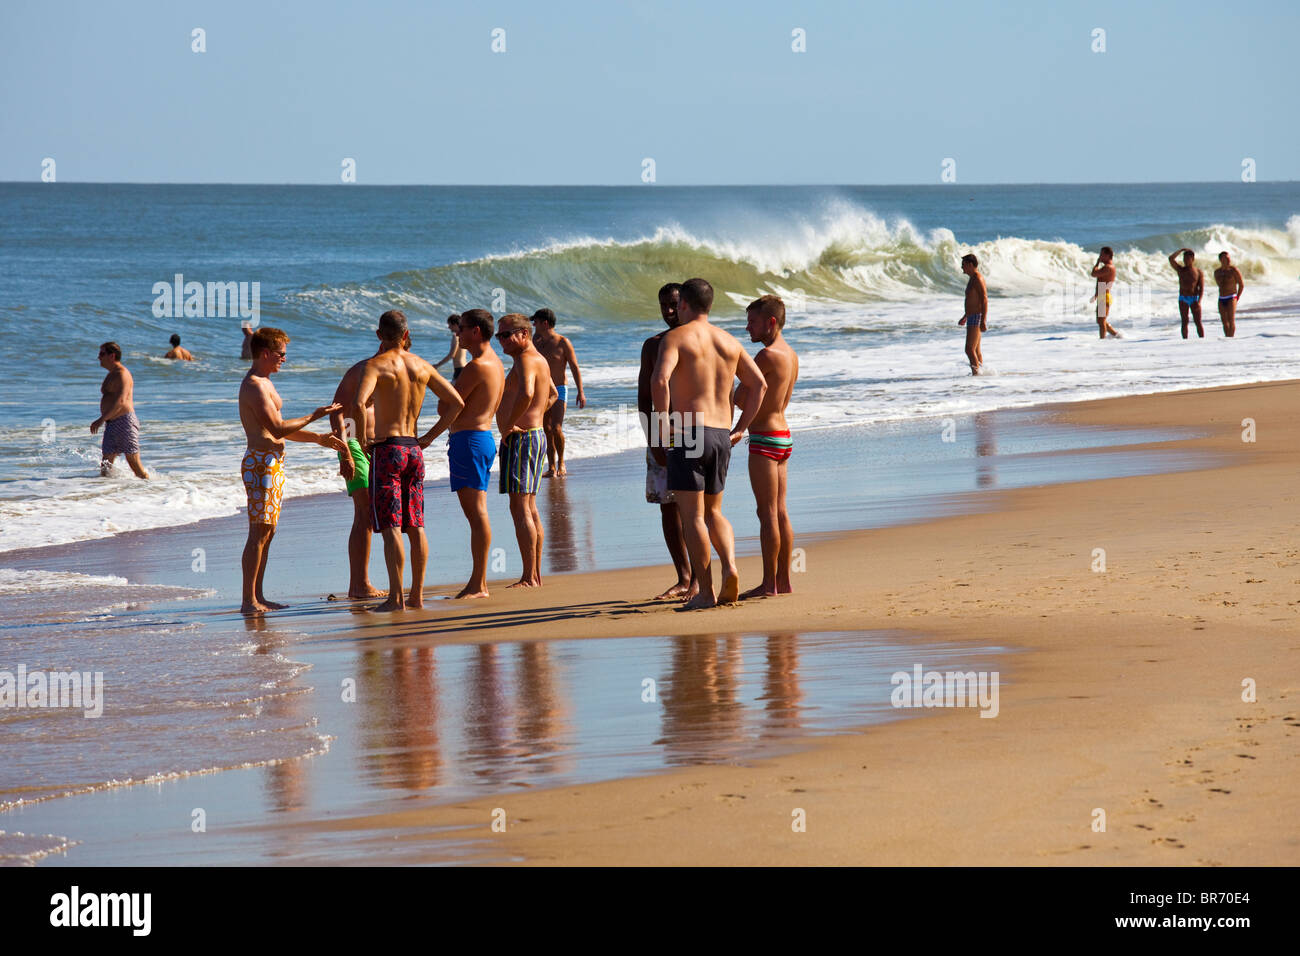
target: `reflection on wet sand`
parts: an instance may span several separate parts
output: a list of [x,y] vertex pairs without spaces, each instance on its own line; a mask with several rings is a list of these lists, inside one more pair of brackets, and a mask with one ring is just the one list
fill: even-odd
[[[914,664],[972,667],[991,650],[929,645],[872,632],[636,638],[600,641],[543,641],[437,647],[437,668],[432,648],[367,651],[359,656],[357,705],[359,725],[356,744],[359,782],[451,799],[484,791],[527,786],[552,786],[652,772],[669,767],[749,758],[774,742],[833,732],[905,716],[890,706],[891,673]],[[642,681],[652,676],[658,690],[654,701],[642,700]]]
[[995,487],[997,483],[997,461],[998,449],[996,431],[996,419],[993,415],[981,413],[974,416],[974,424],[976,431],[976,487],[982,489]]
[[379,786],[419,791],[438,785],[442,763],[438,725],[439,714],[436,665],[433,648],[401,648],[386,652],[368,651],[359,654],[356,696],[361,712],[361,738],[363,742],[363,770],[367,778]]
[[762,727],[762,736],[768,739],[798,732],[800,728],[800,703],[802,695],[796,670],[798,665],[798,639],[795,633],[771,635],[767,640],[763,694],[759,699],[764,702],[765,717]]
[[[580,498],[583,513],[580,518],[573,513],[573,508],[567,488],[567,480],[553,479],[546,482],[544,494],[540,496],[544,502],[545,511],[543,521],[545,532],[544,547],[548,573],[565,573],[592,569],[592,558],[596,553],[592,539],[591,502],[589,497],[584,496]],[[575,532],[579,523],[583,530],[585,562],[579,552]]]

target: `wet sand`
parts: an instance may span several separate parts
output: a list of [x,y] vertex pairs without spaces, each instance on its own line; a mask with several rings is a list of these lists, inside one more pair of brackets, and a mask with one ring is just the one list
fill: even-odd
[[[982,513],[943,517],[908,513],[911,523],[849,534],[801,536],[807,563],[791,596],[688,614],[642,599],[666,585],[664,566],[551,575],[543,592],[495,590],[490,605],[435,604],[399,618],[346,613],[337,605],[310,603],[250,626],[250,637],[312,662],[316,694],[338,699],[337,673],[324,659],[370,653],[387,662],[368,699],[349,706],[360,725],[389,709],[389,732],[364,757],[388,761],[400,790],[382,811],[307,813],[306,764],[331,760],[334,754],[168,783],[155,800],[188,811],[192,792],[227,803],[246,843],[268,847],[260,862],[457,862],[469,860],[594,863],[1172,863],[1295,863],[1300,856],[1290,784],[1296,775],[1297,647],[1296,451],[1300,428],[1291,421],[1300,385],[1286,383],[1104,401],[1061,409],[1063,420],[1094,429],[1185,428],[1201,437],[1125,450],[1155,471],[1165,464],[1194,470],[1014,489],[1001,484],[1010,453],[985,455],[970,468]],[[919,718],[802,742],[797,752],[731,754],[674,770],[607,781],[462,791],[449,804],[421,780],[429,773],[428,719],[392,716],[428,697],[418,661],[444,644],[678,636],[795,635],[863,630],[892,631],[899,667],[936,641],[957,649],[1016,648],[996,719],[962,708],[899,712]],[[114,573],[165,583],[214,522],[149,534],[149,545],[97,542],[81,549],[83,573]],[[93,816],[141,816],[140,787],[40,804],[0,818],[0,829],[34,831],[53,803],[101,807]],[[305,545],[276,542],[296,582],[311,581],[311,534],[297,533]],[[191,834],[185,817],[143,843],[179,853]],[[45,862],[130,862],[87,846]],[[1086,476],[1084,452],[1047,449],[1038,453]],[[884,671],[861,678],[863,700],[889,698]],[[209,625],[234,621],[227,608],[193,602]],[[753,507],[743,476],[728,497],[737,513]],[[1259,440],[1243,444],[1241,420],[1256,420]],[[521,662],[515,696],[536,685]],[[218,559],[204,584],[224,593]],[[1256,702],[1240,699],[1245,678],[1256,681]],[[756,577],[757,558],[741,561],[742,580]],[[496,541],[512,551],[510,528],[501,522]],[[664,770],[662,757],[644,762],[642,773]],[[507,753],[507,767],[539,756]],[[1105,549],[1106,571],[1095,571],[1097,548]],[[1106,832],[1093,829],[1099,808],[1106,813]],[[804,832],[791,830],[798,810],[807,818]],[[688,662],[681,673],[714,673],[707,668]],[[463,720],[470,710],[452,708],[446,719]],[[39,568],[48,555],[20,557]],[[579,684],[568,701],[588,696]]]

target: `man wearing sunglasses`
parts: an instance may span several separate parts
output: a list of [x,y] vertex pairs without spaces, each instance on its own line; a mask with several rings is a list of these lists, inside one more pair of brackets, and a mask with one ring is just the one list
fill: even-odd
[[139,426],[133,404],[133,378],[121,361],[122,350],[116,343],[109,341],[100,346],[98,357],[99,364],[108,371],[101,387],[101,415],[90,426],[91,435],[96,434],[100,426],[104,426],[101,454],[101,476],[107,476],[110,472],[117,454],[123,454],[131,469],[138,478],[146,479],[150,477],[140,461]]
[[303,430],[308,424],[338,411],[341,406],[337,403],[317,408],[312,414],[287,420],[282,417],[282,400],[270,379],[284,364],[290,339],[282,330],[263,326],[251,336],[252,365],[241,383],[239,394],[239,415],[248,443],[241,464],[241,477],[246,490],[249,532],[242,558],[243,584],[241,614],[258,616],[287,606],[265,599],[263,584],[270,546],[278,523],[283,495],[285,440],[313,443],[342,452],[348,447],[331,432],[317,433]]

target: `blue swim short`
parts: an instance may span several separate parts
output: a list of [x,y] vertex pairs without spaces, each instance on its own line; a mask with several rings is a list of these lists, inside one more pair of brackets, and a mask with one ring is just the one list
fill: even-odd
[[1195,304],[1199,301],[1200,297],[1195,295],[1185,295],[1179,294],[1179,303],[1189,305]]
[[488,430],[463,430],[452,433],[449,438],[450,487],[453,492],[465,487],[487,492],[491,467],[497,452],[496,441]]
[[557,403],[567,404],[568,385],[557,385],[556,387],[558,395]]

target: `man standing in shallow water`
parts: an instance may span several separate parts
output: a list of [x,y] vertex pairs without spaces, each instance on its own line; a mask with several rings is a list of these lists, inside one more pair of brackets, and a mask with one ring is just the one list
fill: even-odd
[[108,371],[101,386],[101,415],[90,426],[91,435],[96,434],[101,425],[105,426],[101,452],[101,477],[110,474],[116,454],[123,454],[135,475],[143,480],[150,477],[140,461],[139,426],[133,403],[133,378],[121,361],[121,348],[112,341],[101,344],[98,355],[99,364]]
[[263,581],[271,544],[280,514],[284,480],[283,464],[285,439],[316,444],[343,452],[347,447],[332,433],[319,434],[301,430],[310,423],[340,409],[337,403],[317,408],[311,415],[289,420],[281,418],[282,401],[270,379],[271,375],[279,371],[286,358],[289,338],[282,330],[265,326],[253,334],[250,341],[253,362],[239,389],[239,415],[248,443],[241,465],[241,476],[246,490],[249,532],[242,558],[243,583],[241,613],[248,615],[258,615],[287,606],[266,600],[263,590]]
[[[376,334],[382,344],[379,353],[366,362],[348,415],[361,422],[368,406],[373,401],[374,441],[371,449],[370,500],[375,532],[382,534],[390,587],[387,601],[370,609],[385,612],[423,607],[423,581],[428,549],[423,523],[423,481],[425,473],[422,448],[447,429],[465,406],[458,392],[427,361],[410,351],[407,319],[403,312],[392,310],[381,314]],[[439,398],[439,417],[435,426],[419,439],[414,437],[427,388]],[[405,532],[411,544],[412,582],[409,597],[404,598],[402,587],[405,556],[401,536]]]
[[567,469],[564,462],[565,440],[562,427],[568,400],[568,387],[565,383],[566,367],[573,372],[578,408],[586,408],[586,400],[581,381],[581,375],[572,343],[566,337],[554,333],[556,318],[551,308],[537,310],[532,319],[534,327],[533,342],[535,348],[547,362],[553,384],[557,392],[557,399],[546,411],[543,422],[547,443],[548,468],[541,477],[566,477]]
[[981,334],[987,330],[986,322],[988,306],[987,290],[983,276],[979,273],[977,257],[973,254],[965,254],[961,260],[962,272],[969,277],[965,293],[964,314],[957,324],[966,328],[965,354],[971,366],[972,375],[979,375],[983,366],[981,346]]
[[[766,393],[749,429],[749,473],[759,516],[763,571],[763,583],[739,595],[741,599],[791,593],[790,568],[793,545],[793,532],[786,505],[787,467],[792,451],[792,441],[785,415],[798,375],[798,356],[782,335],[785,318],[785,305],[779,297],[765,294],[747,307],[747,329],[752,342],[761,342],[765,345],[754,358],[767,383]],[[748,390],[742,385],[737,388],[733,402],[743,408]]]
[[1214,277],[1219,289],[1218,306],[1225,337],[1235,337],[1235,315],[1236,305],[1244,288],[1244,281],[1238,268],[1233,265],[1228,251],[1224,251],[1219,254],[1220,267],[1215,270]]
[[1099,328],[1099,338],[1104,339],[1108,333],[1115,338],[1121,337],[1108,321],[1112,302],[1111,290],[1115,281],[1117,272],[1113,262],[1113,250],[1108,245],[1100,248],[1098,260],[1091,273],[1096,281],[1096,288],[1093,298],[1096,302],[1096,315]]
[[[1168,257],[1168,261],[1179,277],[1179,306],[1182,338],[1187,339],[1189,335],[1189,313],[1196,326],[1198,337],[1204,338],[1204,329],[1202,323],[1201,299],[1203,294],[1204,277],[1200,269],[1194,266],[1195,253],[1190,249],[1184,248],[1176,251]],[[1177,263],[1177,256],[1183,253],[1183,265]]]

